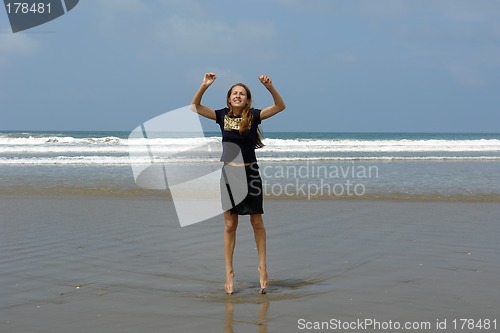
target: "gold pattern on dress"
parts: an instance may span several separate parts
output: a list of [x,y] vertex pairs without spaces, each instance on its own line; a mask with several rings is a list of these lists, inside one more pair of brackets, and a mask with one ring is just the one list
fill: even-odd
[[224,130],[237,130],[239,131],[242,118],[240,117],[236,118],[232,118],[227,115],[225,115],[224,118]]

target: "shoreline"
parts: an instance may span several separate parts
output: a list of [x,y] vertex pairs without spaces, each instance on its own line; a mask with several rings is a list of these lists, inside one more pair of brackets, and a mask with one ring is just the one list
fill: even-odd
[[[70,196],[86,198],[87,197],[94,197],[124,199],[145,198],[173,200],[169,190],[154,190],[144,189],[137,187],[105,187],[101,188],[91,187],[69,186],[36,187],[19,185],[19,186],[0,187],[0,196],[25,196],[29,197],[46,196]],[[329,195],[282,195],[264,194],[264,199],[272,201],[370,201],[420,202],[500,202],[500,194],[476,194],[468,195],[458,194],[450,195],[431,193],[367,193],[362,195],[337,195],[333,194]]]

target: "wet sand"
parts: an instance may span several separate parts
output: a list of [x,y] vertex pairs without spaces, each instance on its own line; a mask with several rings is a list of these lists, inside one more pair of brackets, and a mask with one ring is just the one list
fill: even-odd
[[418,321],[436,324],[436,320],[448,319],[448,330],[453,331],[449,323],[456,318],[497,319],[500,294],[498,286],[500,245],[497,239],[500,232],[500,204],[489,202],[404,201],[373,200],[266,200],[264,217],[268,233],[269,295],[258,295],[257,255],[248,218],[242,217],[239,224],[235,257],[235,296],[224,295],[224,264],[222,246],[222,217],[181,229],[176,219],[172,202],[158,197],[107,197],[87,195],[0,195],[0,332],[73,332],[300,332],[298,321],[323,322],[335,319],[347,322],[369,318],[381,321]]

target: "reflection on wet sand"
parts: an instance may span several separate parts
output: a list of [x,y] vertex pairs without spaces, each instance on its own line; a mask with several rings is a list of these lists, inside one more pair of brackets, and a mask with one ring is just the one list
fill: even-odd
[[249,321],[241,320],[234,319],[234,309],[235,305],[230,299],[226,303],[224,329],[224,333],[235,333],[234,329],[235,323],[240,324],[252,324],[257,326],[256,332],[261,333],[267,333],[268,323],[268,316],[269,300],[265,300],[262,304],[261,302],[258,313],[258,319]]

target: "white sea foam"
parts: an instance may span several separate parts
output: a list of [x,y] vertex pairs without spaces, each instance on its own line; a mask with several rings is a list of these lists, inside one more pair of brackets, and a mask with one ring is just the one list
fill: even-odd
[[29,136],[31,137],[12,137],[0,136],[0,146],[7,145],[39,145],[62,144],[78,145],[87,144],[119,144],[122,139],[115,137],[110,136],[106,137],[88,138],[62,137],[57,136],[37,137]]
[[269,151],[280,151],[284,152],[301,151],[350,152],[348,151],[359,152],[426,152],[435,151],[470,152],[491,151],[496,152],[500,151],[500,140],[493,139],[467,140],[409,140],[405,139],[401,140],[326,140],[268,139],[264,142],[267,146],[265,149]]
[[[0,135],[0,164],[5,165],[29,164],[34,165],[123,165],[132,163],[150,163],[151,161],[164,163],[197,162],[205,161],[208,156],[194,152],[188,156],[185,152],[195,146],[203,147],[209,144],[220,145],[221,137],[161,138],[139,138],[129,139],[112,136],[77,138],[69,136],[17,136]],[[458,140],[436,139],[395,139],[389,140],[335,139],[268,139],[263,142],[267,145],[262,149],[256,150],[259,161],[345,160],[500,160],[500,139],[474,139]],[[172,156],[177,153],[183,156]]]
[[[399,152],[407,151],[411,152],[422,151],[500,151],[500,140],[496,139],[462,140],[343,140],[300,139],[265,139],[266,147],[262,149],[266,151],[301,152],[316,151],[334,152],[338,151],[381,152],[388,152],[392,151]],[[139,146],[149,145],[165,151],[177,150],[181,151],[186,147],[214,142],[220,142],[220,138],[163,138],[141,139],[122,139],[115,137],[89,138],[55,137],[5,138],[0,136],[0,152],[59,151],[82,151],[121,152]]]
[[[149,165],[153,163],[175,164],[192,163],[218,162],[218,159],[202,160],[194,158],[169,158],[153,157],[152,159],[147,157],[131,159],[127,156],[112,157],[110,156],[59,156],[50,158],[44,157],[18,158],[6,158],[0,157],[0,165],[31,165],[35,166],[48,165],[76,165],[85,166],[130,165],[131,163]],[[386,156],[372,157],[364,156],[360,157],[352,156],[347,156],[343,157],[257,157],[260,162],[285,162],[322,161],[474,161],[500,161],[500,156],[409,156]]]

